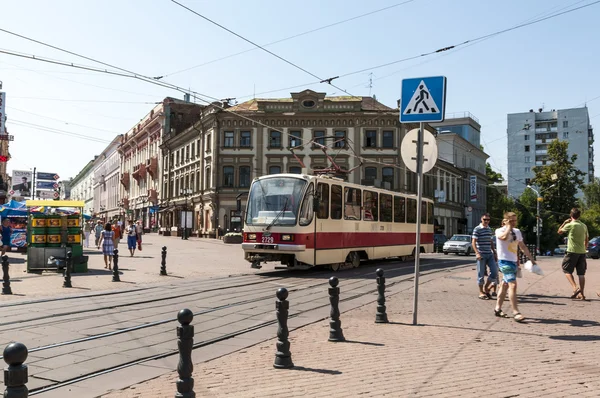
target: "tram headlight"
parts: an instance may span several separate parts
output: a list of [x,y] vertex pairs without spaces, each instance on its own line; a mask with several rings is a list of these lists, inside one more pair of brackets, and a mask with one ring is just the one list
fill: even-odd
[[256,234],[247,234],[247,239],[250,240],[256,240]]
[[281,241],[293,241],[293,235],[287,234],[283,235],[281,235]]

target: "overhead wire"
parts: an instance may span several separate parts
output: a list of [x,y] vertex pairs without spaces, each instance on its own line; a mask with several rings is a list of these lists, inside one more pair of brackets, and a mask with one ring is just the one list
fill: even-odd
[[114,131],[98,128],[79,124],[70,122],[63,120],[47,116],[31,112],[16,108],[12,106],[8,106],[8,110],[13,110],[39,117],[60,122],[61,122],[68,125],[76,126],[99,131],[111,133],[118,135],[121,134]]
[[101,143],[109,143],[113,141],[100,138],[67,131],[48,127],[28,122],[22,121],[15,119],[11,119],[11,122],[18,126],[32,128],[56,134],[68,136]]

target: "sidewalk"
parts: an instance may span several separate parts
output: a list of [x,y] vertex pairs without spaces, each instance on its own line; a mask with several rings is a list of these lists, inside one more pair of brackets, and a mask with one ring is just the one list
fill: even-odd
[[[568,299],[571,290],[561,270],[559,257],[544,257],[539,262],[545,273],[543,277],[525,272],[519,283],[520,310],[528,319],[520,325],[512,319],[495,318],[493,314],[494,302],[477,299],[476,273],[475,267],[438,273],[433,278],[423,278],[419,290],[419,326],[411,326],[413,289],[408,284],[396,294],[388,295],[386,305],[391,324],[375,324],[375,296],[372,304],[341,314],[342,326],[347,343],[328,343],[329,327],[327,320],[290,332],[292,358],[296,368],[288,370],[274,369],[275,339],[205,363],[193,351],[195,390],[198,397],[354,397],[358,396],[377,397],[481,397],[597,397],[600,390],[600,322],[600,308],[595,291],[600,289],[600,260],[588,260],[587,302]],[[173,372],[150,381],[108,394],[104,398],[166,397],[175,395],[177,374]],[[290,307],[294,307],[294,296],[290,294]],[[507,302],[503,308],[507,313],[511,312]],[[343,280],[340,284],[343,299]]]

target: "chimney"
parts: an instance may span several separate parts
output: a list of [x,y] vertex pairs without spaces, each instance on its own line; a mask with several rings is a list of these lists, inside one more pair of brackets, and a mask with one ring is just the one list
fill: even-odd
[[534,112],[533,109],[530,109],[529,112],[532,113]]
[[543,110],[543,108],[539,108],[539,109],[540,114]]

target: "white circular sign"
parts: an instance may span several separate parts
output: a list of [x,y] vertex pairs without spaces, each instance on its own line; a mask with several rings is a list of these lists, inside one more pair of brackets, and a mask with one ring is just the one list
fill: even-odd
[[469,211],[467,212],[472,212],[472,210],[473,210],[471,206],[468,206],[467,210]]
[[[402,159],[408,169],[416,173],[417,171],[417,144],[419,129],[416,128],[409,131],[402,140],[401,149],[401,153]],[[430,171],[434,166],[438,157],[438,151],[436,139],[429,131],[424,130],[423,135],[423,173]]]

